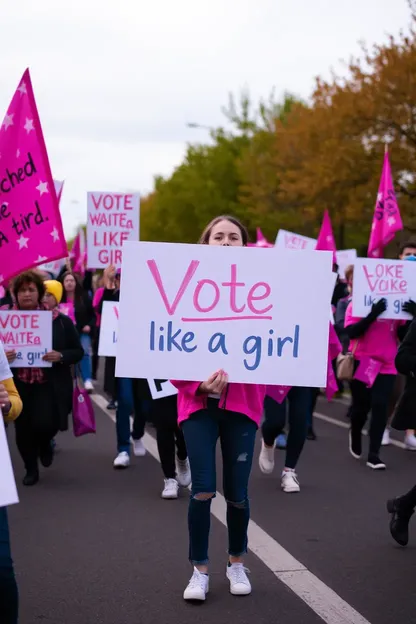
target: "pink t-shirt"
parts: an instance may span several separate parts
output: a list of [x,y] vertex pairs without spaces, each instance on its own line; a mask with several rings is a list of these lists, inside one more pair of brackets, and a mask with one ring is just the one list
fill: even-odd
[[74,307],[74,306],[73,302],[68,302],[64,303],[60,303],[58,307],[60,312],[70,318],[75,325],[76,323]]
[[93,302],[93,307],[95,312],[96,318],[96,326],[99,327],[101,322],[101,316],[98,311],[104,292],[104,288],[100,286],[96,291],[94,295]]
[[[362,337],[351,340],[350,350],[354,352],[354,356],[358,361],[363,356],[370,357],[383,363],[380,370],[380,374],[398,374],[395,365],[395,358],[397,353],[399,341],[397,335],[398,327],[402,325],[405,321],[401,321],[386,319],[376,319]],[[361,320],[361,318],[352,316],[352,301],[347,307],[345,319],[345,327],[353,324]]]

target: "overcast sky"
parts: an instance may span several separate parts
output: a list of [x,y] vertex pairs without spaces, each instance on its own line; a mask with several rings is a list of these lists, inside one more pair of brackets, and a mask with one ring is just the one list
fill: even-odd
[[406,0],[228,0],[42,0],[1,0],[0,115],[1,119],[24,70],[29,65],[54,177],[66,180],[61,206],[66,234],[71,237],[78,224],[86,221],[86,191],[139,191],[143,194],[152,189],[154,174],[169,175],[182,159],[187,142],[207,140],[208,131],[186,128],[188,121],[214,127],[223,123],[221,108],[227,101],[229,92],[239,93],[242,88],[248,87],[254,99],[267,96],[274,86],[278,95],[287,90],[304,97],[310,95],[315,75],[329,76],[331,67],[343,74],[342,60],[359,53],[359,41],[384,42],[388,33],[395,34],[410,23]]

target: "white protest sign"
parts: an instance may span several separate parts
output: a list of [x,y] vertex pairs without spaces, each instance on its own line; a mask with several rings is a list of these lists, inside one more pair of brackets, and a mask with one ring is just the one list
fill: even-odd
[[276,242],[276,248],[280,249],[299,250],[309,250],[311,251],[315,249],[317,243],[316,239],[311,238],[285,230],[279,230],[277,235]]
[[9,450],[3,418],[3,416],[0,409],[0,472],[1,476],[0,481],[0,507],[3,507],[14,504],[19,502],[17,490],[12,465]]
[[15,351],[17,355],[14,361],[9,365],[14,368],[48,368],[52,366],[52,363],[43,361],[42,357],[48,352],[52,350],[52,312],[46,311],[0,310],[0,340],[4,347],[5,351]]
[[345,269],[350,265],[354,265],[357,257],[357,253],[356,249],[350,249],[346,250],[340,250],[336,252],[336,261],[340,270],[338,272],[341,279],[345,279]]
[[416,263],[408,261],[362,258],[357,258],[354,267],[353,298],[353,317],[366,317],[369,313],[373,304],[382,298],[387,299],[387,310],[379,317],[389,319],[411,319],[410,315],[402,311],[402,304],[411,299],[416,300]]
[[[231,382],[320,387],[326,385],[328,345],[328,308],[333,280],[331,252],[305,252],[306,256],[295,252],[272,249],[266,254],[263,249],[253,248],[139,242],[124,245],[120,305],[120,322],[117,347],[116,376],[123,377],[203,381],[221,367],[227,372]],[[305,265],[315,279],[305,281]]]
[[177,394],[177,390],[169,380],[161,380],[147,379],[148,383],[151,394],[153,400],[155,400]]
[[55,276],[57,276],[62,268],[65,264],[66,262],[65,258],[58,260],[42,264],[36,267],[42,271],[48,272],[54,275]]
[[119,303],[117,302],[103,301],[100,331],[98,354],[99,356],[112,357],[116,357],[116,350],[118,329],[119,309]]
[[110,263],[117,268],[121,267],[122,257],[122,246],[126,240],[139,240],[139,205],[140,201],[139,194],[108,193],[102,192],[89,192],[87,198],[88,217],[87,230],[87,252],[89,269],[97,269],[106,268]]

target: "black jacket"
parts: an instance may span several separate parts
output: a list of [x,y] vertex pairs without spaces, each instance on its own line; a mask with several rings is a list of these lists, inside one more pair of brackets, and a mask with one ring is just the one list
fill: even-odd
[[399,348],[395,361],[396,369],[402,374],[406,376],[406,382],[405,389],[397,405],[391,426],[395,429],[403,431],[410,429],[416,429],[416,320],[412,320],[408,330]]

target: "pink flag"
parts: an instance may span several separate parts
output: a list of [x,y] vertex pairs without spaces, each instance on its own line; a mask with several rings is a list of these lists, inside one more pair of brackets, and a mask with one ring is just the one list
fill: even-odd
[[325,392],[327,399],[330,401],[333,397],[339,390],[337,381],[334,372],[332,362],[328,357],[327,370],[327,380]]
[[291,386],[268,385],[266,388],[266,394],[280,404],[282,403],[291,389]]
[[325,210],[323,220],[317,242],[315,249],[322,251],[333,251],[333,263],[337,262],[336,261],[336,245],[333,233],[331,222],[329,215],[328,210]]
[[0,283],[34,266],[66,256],[67,250],[58,203],[30,78],[29,70],[26,70],[20,82],[0,128]]
[[275,246],[272,243],[268,242],[266,238],[264,236],[260,228],[257,228],[257,239],[256,243],[248,243],[248,247],[253,247],[270,248]]
[[386,148],[382,173],[372,225],[368,249],[368,257],[373,258],[382,258],[384,248],[394,237],[396,232],[403,229],[403,224],[394,189],[388,152]]
[[362,356],[358,367],[354,375],[354,379],[356,379],[366,384],[368,388],[372,387],[381,369],[382,362],[366,356]]

